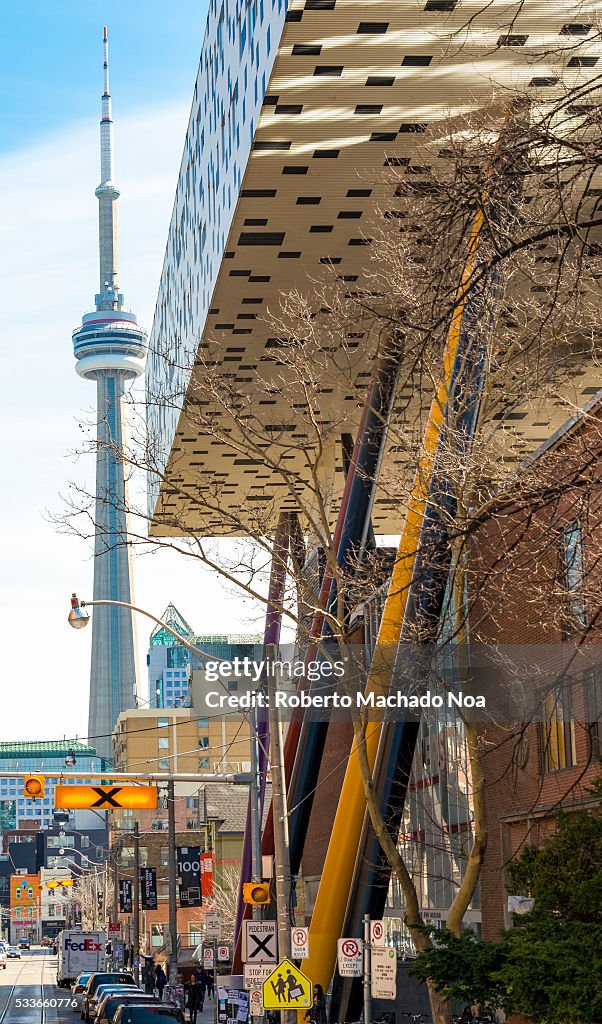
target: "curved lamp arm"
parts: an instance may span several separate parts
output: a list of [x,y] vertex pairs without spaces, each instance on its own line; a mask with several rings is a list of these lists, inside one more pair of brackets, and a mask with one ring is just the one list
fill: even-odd
[[105,599],[100,599],[80,602],[74,593],[71,599],[71,610],[68,617],[69,623],[75,628],[81,628],[88,623],[89,617],[83,610],[86,606],[105,605],[120,607],[134,611],[149,618],[175,638],[183,646],[195,655],[212,660],[214,656],[204,651],[189,641],[175,630],[167,623],[146,610],[127,602]]

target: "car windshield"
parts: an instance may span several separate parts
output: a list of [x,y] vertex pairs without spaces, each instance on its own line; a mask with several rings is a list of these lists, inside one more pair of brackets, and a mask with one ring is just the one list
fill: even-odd
[[118,995],[110,995],[105,998],[99,1008],[106,1019],[111,1023],[119,1007],[134,1003],[145,1003],[158,1003],[156,997],[140,993],[137,997],[124,994]]
[[176,1009],[171,1011],[164,1007],[158,1006],[132,1006],[125,1008],[120,1017],[120,1024],[147,1024],[147,1022],[154,1024],[173,1024],[174,1020],[179,1022],[183,1020],[182,1014]]
[[100,985],[109,983],[116,984],[135,984],[133,975],[125,973],[102,973],[91,975],[87,983],[88,991],[94,993]]
[[130,992],[131,991],[135,992],[138,991],[137,987],[133,985],[126,985],[114,983],[107,983],[99,986],[94,994],[99,1000],[110,993]]

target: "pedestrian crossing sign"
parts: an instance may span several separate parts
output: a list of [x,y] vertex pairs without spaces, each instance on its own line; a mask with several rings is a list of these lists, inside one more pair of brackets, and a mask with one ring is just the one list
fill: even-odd
[[312,1000],[312,983],[291,961],[285,958],[274,969],[262,985],[264,1008],[269,1010],[310,1008]]

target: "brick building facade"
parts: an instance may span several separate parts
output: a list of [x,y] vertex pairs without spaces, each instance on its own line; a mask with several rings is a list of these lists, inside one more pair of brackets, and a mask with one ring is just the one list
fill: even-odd
[[567,667],[565,672],[542,672],[541,682],[534,683],[537,672],[516,682],[534,687],[533,714],[526,721],[483,726],[481,732],[489,836],[481,880],[484,937],[493,939],[512,922],[508,913],[505,864],[527,844],[538,845],[553,828],[557,811],[594,806],[590,785],[599,768],[597,761],[602,733],[602,659],[599,654],[602,637],[602,573],[602,425],[599,402],[560,429],[524,469],[524,492],[511,504],[501,502],[499,510],[478,533],[474,548],[476,569],[470,581],[472,642],[511,645],[540,645],[542,666],[548,660]]

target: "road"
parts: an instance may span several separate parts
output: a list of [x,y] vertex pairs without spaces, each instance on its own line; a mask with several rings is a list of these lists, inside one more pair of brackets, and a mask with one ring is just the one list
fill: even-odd
[[44,949],[35,948],[30,951],[23,951],[21,960],[8,960],[6,970],[0,970],[0,1024],[68,1024],[79,1024],[80,1015],[75,1013],[71,1005],[71,994],[69,989],[56,987],[56,957]]

